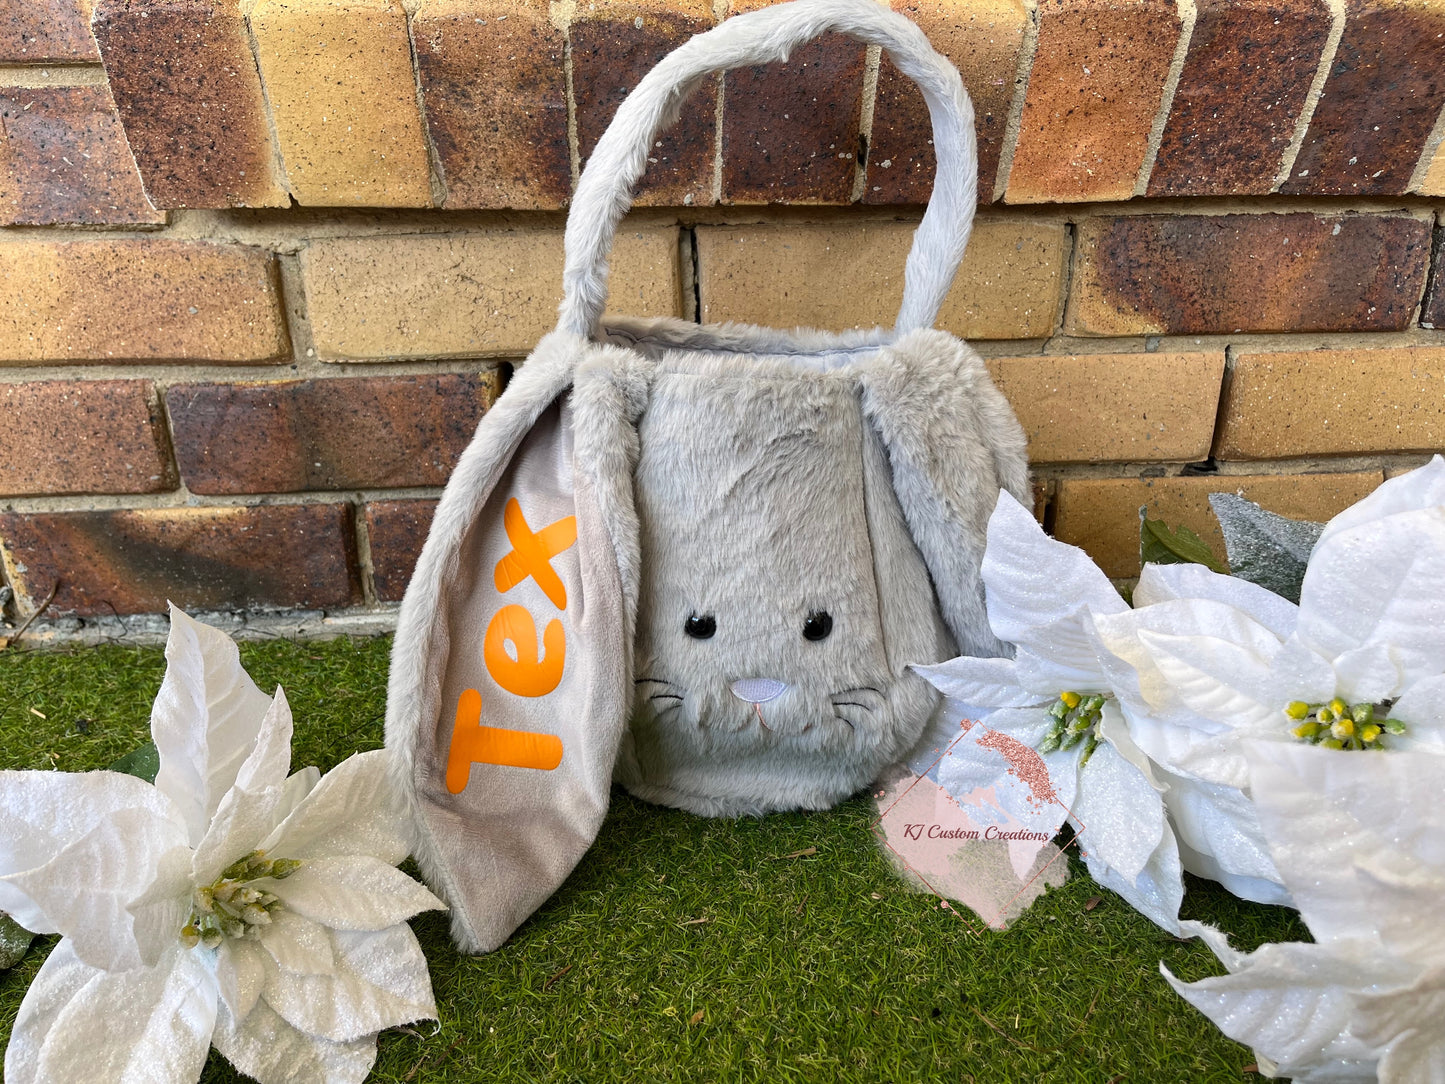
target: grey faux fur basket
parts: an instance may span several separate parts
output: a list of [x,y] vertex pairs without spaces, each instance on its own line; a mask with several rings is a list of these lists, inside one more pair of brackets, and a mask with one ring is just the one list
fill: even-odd
[[[1024,435],[974,350],[931,326],[963,255],[975,206],[976,168],[971,106],[957,73],[913,24],[871,0],[800,0],[731,19],[670,53],[629,96],[586,165],[568,221],[560,327],[543,339],[481,424],[448,485],[403,604],[393,657],[386,732],[417,819],[416,855],[428,880],[451,905],[456,941],[469,952],[495,949],[566,877],[597,834],[614,778],[639,797],[714,816],[825,808],[857,791],[914,745],[935,707],[935,694],[906,665],[1002,651],[988,628],[979,576],[986,524],[1001,488],[1029,501]],[[922,90],[934,120],[938,182],[907,262],[904,302],[895,329],[839,333],[633,319],[600,322],[606,299],[606,255],[655,137],[707,73],[784,59],[793,48],[831,30],[880,46]]]

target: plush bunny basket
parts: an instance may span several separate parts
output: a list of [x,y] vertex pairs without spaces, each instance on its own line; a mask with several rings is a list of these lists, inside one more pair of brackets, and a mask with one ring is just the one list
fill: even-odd
[[[957,74],[914,25],[871,0],[798,0],[731,19],[666,56],[626,100],[586,166],[568,222],[561,322],[538,346],[482,423],[447,487],[403,604],[393,655],[386,730],[417,818],[416,852],[426,877],[452,907],[454,937],[466,951],[491,951],[560,885],[596,837],[614,779],[641,798],[711,816],[825,808],[854,793],[914,746],[935,707],[935,693],[906,665],[1003,652],[987,627],[979,575],[986,523],[1001,487],[1028,500],[1024,434],[974,351],[931,326],[962,258],[975,206],[976,168],[971,106]],[[831,30],[880,46],[923,91],[933,118],[939,179],[907,260],[904,302],[895,328],[838,334],[624,318],[602,324],[609,248],[654,140],[698,82],[714,71],[783,60],[793,48]]]

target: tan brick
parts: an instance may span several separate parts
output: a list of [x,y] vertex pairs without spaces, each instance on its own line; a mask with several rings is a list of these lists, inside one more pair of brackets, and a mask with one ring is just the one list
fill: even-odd
[[1225,393],[1225,411],[1215,455],[1224,458],[1262,458],[1340,454],[1445,451],[1445,347],[1412,347],[1408,348],[1240,354]]
[[438,502],[434,500],[418,499],[367,502],[364,511],[369,540],[376,595],[381,602],[397,602],[401,600],[413,572]]
[[371,378],[361,377],[267,383],[228,384],[210,383],[173,385],[166,396],[181,476],[192,492],[210,495],[438,485],[445,483],[497,389],[488,375],[441,374]]
[[[705,323],[737,320],[780,327],[809,326],[832,329],[893,324],[901,301],[904,266],[914,228],[905,222],[862,225],[816,226],[698,227],[697,234],[702,312]],[[1059,312],[1065,232],[1062,225],[1011,219],[978,222],[961,268],[936,325],[968,339],[1037,338],[1053,333]]]
[[1265,214],[1145,215],[1088,218],[1077,225],[1073,275],[1065,327],[1071,334],[1109,336],[1149,334],[1226,334],[1252,332],[1404,330],[1409,324],[1420,299],[1429,258],[1430,223],[1404,214]]
[[1223,352],[1185,354],[1153,353],[997,358],[987,361],[995,382],[1013,406],[1029,439],[1029,457],[1032,462],[1187,461],[1204,459],[1209,453],[1224,364]]
[[219,4],[211,0],[97,0],[92,25],[106,65],[106,74],[148,195],[160,208],[289,206],[289,198],[282,186],[262,90],[244,20],[235,3]]
[[568,108],[565,63],[566,35],[551,22],[547,0],[426,0],[411,22],[428,128],[446,186],[446,209],[477,208],[553,209],[566,203],[571,189],[571,154],[568,139]]
[[406,13],[395,0],[256,0],[248,15],[290,191],[304,205],[424,207],[432,204],[429,162],[417,96]]
[[[562,232],[554,230],[519,230],[394,237],[352,238],[312,242],[303,252],[301,259],[316,349],[326,359],[524,355],[557,323],[563,257]],[[680,315],[677,232],[673,227],[624,228],[618,232],[612,263],[610,311],[639,315]]]
[[1429,165],[1422,179],[1413,190],[1417,194],[1425,196],[1445,196],[1445,141],[1442,141],[1435,149]]
[[274,360],[287,351],[288,343],[280,309],[273,254],[263,249],[239,245],[156,239],[91,241],[16,241],[0,244],[0,363],[190,360],[254,364]]
[[0,90],[0,121],[5,135],[0,150],[0,225],[104,224],[164,224],[166,216],[148,203],[110,92],[103,86],[71,87],[7,88]]
[[86,62],[98,59],[96,46],[88,28],[88,5],[81,0],[0,0],[0,62],[26,64],[44,62]]
[[163,612],[170,601],[185,609],[222,610],[332,609],[361,602],[355,563],[355,540],[348,506],[333,504],[248,507],[199,507],[47,513],[0,512],[0,556],[22,612],[32,612],[58,581],[59,589],[47,614],[114,615]]
[[0,417],[5,417],[5,437],[0,443],[0,493],[7,496],[93,493],[110,494],[155,492],[173,487],[172,472],[162,446],[160,419],[153,405],[153,387],[147,380],[52,381],[0,384]]
[[[958,68],[973,101],[978,145],[980,203],[992,202],[1008,114],[1015,88],[1014,81],[1028,15],[1022,0],[891,0],[890,6],[920,25],[933,46]],[[880,64],[863,203],[927,203],[935,170],[931,121],[921,93],[884,55]]]
[[1234,492],[1276,513],[1294,518],[1323,522],[1373,491],[1384,479],[1381,471],[1328,474],[1231,476],[1216,475],[1158,478],[1065,479],[1059,482],[1055,503],[1054,534],[1061,540],[1084,548],[1107,575],[1116,578],[1133,577],[1140,571],[1138,507],[1147,506],[1150,519],[1161,518],[1172,528],[1184,523],[1202,537],[1222,562],[1225,557],[1224,540],[1208,503],[1208,493]]
[[1028,79],[1027,95],[1005,198],[1008,203],[1069,202],[1083,200],[1121,200],[1131,198],[1181,29],[1173,0],[1058,0],[1038,6],[1038,47]]

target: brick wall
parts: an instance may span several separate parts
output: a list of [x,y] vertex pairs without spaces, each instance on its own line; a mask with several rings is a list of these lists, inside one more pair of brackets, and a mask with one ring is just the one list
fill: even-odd
[[[0,551],[12,625],[51,601],[40,625],[65,631],[158,612],[168,598],[195,610],[383,615],[400,597],[442,483],[511,368],[556,319],[566,202],[579,170],[624,94],[666,50],[754,0],[0,0],[0,419]],[[976,342],[1028,430],[1044,521],[1121,578],[1137,572],[1136,507],[1211,533],[1205,494],[1229,488],[1287,514],[1324,518],[1445,443],[1445,8],[1431,0],[895,0],[960,67],[979,110],[981,210],[976,234],[939,324]],[[833,38],[801,50],[788,62],[707,81],[663,140],[615,254],[613,303],[622,312],[833,327],[892,322],[905,254],[934,170],[922,99],[876,51]]]

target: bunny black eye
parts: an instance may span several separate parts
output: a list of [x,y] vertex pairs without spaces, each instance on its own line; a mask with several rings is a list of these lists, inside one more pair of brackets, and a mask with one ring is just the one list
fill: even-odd
[[827,611],[813,611],[808,614],[803,624],[803,637],[810,641],[820,641],[828,637],[833,628],[833,620]]
[[716,633],[716,619],[711,615],[699,615],[693,612],[685,621],[684,629],[687,635],[695,639],[704,640],[711,638]]

